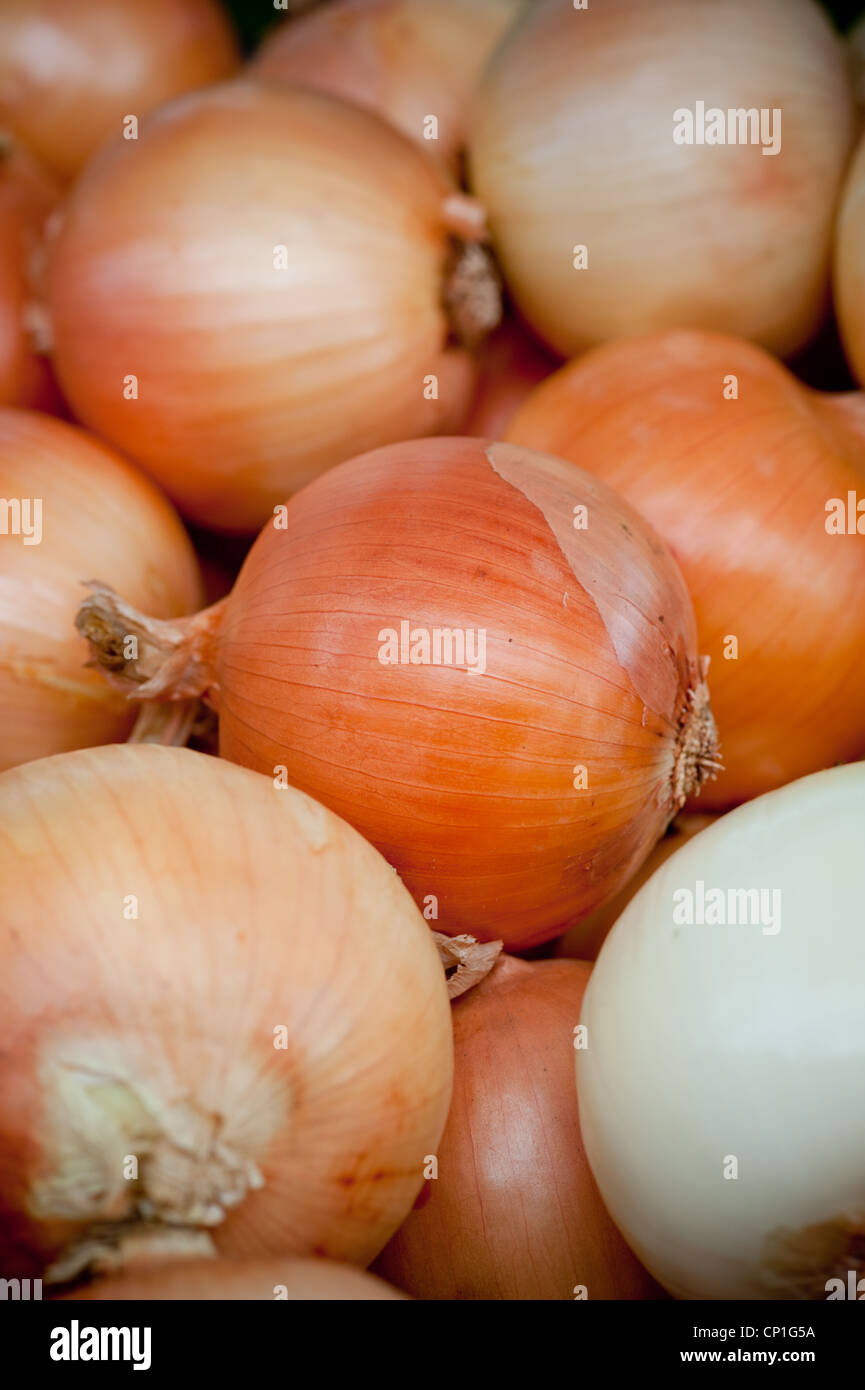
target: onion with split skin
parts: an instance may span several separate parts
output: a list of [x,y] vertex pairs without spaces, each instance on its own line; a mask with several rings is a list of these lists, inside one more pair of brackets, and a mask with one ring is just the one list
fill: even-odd
[[416,1298],[442,1300],[506,1299],[510,1300],[637,1299],[664,1298],[663,1292],[629,1250],[604,1208],[590,1172],[580,1136],[577,1100],[573,1087],[575,1031],[591,966],[575,961],[525,962],[503,956],[488,977],[453,1007],[455,1058],[454,1098],[438,1153],[436,1175],[411,1214],[376,1262],[375,1271]]
[[[842,44],[817,0],[604,0],[577,11],[570,0],[536,0],[496,50],[477,94],[469,142],[471,185],[488,210],[494,243],[509,288],[523,316],[553,349],[567,357],[607,338],[686,327],[739,333],[782,355],[791,354],[811,338],[825,312],[834,210],[853,132],[853,105]],[[721,111],[725,144],[699,142],[698,102],[707,113]],[[736,112],[766,112],[766,134],[741,133]],[[676,143],[675,130],[685,133],[688,112],[693,116],[693,142]],[[728,111],[737,124],[728,138]]]
[[722,745],[724,770],[700,797],[699,811],[724,809],[821,768],[865,754],[865,519],[854,511],[865,502],[865,396],[855,392],[832,395],[809,390],[774,359],[753,344],[718,334],[680,332],[605,344],[562,368],[527,398],[506,431],[507,439],[573,459],[626,497],[653,524],[677,557],[694,603],[701,649],[710,659],[712,703]]
[[39,760],[0,778],[0,1267],[0,1275],[37,1275],[66,1283],[86,1268],[123,1265],[124,1250],[201,1254],[202,1243],[228,1256],[316,1255],[365,1265],[378,1253],[411,1207],[444,1126],[452,1080],[452,1028],[445,979],[430,932],[395,873],[353,830],[307,796],[221,760],[178,748],[115,745]]
[[145,121],[139,141],[117,142],[89,166],[68,201],[49,251],[47,282],[58,377],[78,418],[140,462],[191,520],[222,531],[255,531],[286,495],[363,448],[459,426],[475,384],[472,357],[451,335],[472,343],[499,320],[499,289],[480,241],[485,234],[483,212],[408,140],[378,118],[322,93],[240,80],[172,103]]
[[[563,460],[474,438],[410,441],[359,457],[332,471],[292,499],[259,535],[228,600],[181,624],[152,623],[102,585],[83,604],[77,621],[114,683],[142,702],[205,696],[219,709],[221,756],[302,787],[354,825],[395,865],[433,926],[449,935],[495,936],[520,949],[556,936],[619,889],[647,854],[681,804],[716,768],[716,741],[689,597],[673,558],[641,517],[609,489]],[[138,658],[121,668],[110,656],[129,632],[139,636]]]
[[406,1301],[407,1296],[374,1276],[351,1266],[323,1260],[265,1259],[184,1260],[135,1268],[123,1274],[106,1276],[57,1296],[57,1301],[275,1301]]
[[88,650],[73,626],[85,583],[94,573],[114,575],[113,581],[166,620],[194,611],[202,599],[200,576],[192,546],[174,510],[153,485],[106,445],[74,426],[31,411],[0,408],[0,768],[84,746],[125,739],[132,727],[136,712],[95,671],[86,669]]
[[[488,56],[523,7],[526,0],[336,0],[278,25],[265,39],[254,60],[254,71],[270,79],[313,86],[375,111],[447,164],[455,167],[465,139],[468,106]],[[425,134],[431,116],[435,118],[435,138]]]
[[124,118],[139,117],[179,93],[226,78],[239,65],[239,52],[223,6],[216,0],[51,0],[4,0],[0,8],[0,123],[8,124],[41,161],[63,179],[72,179],[102,140],[122,132]]
[[862,1279],[865,1226],[865,1109],[862,1104],[865,1045],[862,1023],[865,959],[862,906],[865,895],[865,763],[823,771],[732,811],[680,849],[645,884],[609,934],[591,976],[581,1011],[589,1046],[576,1054],[580,1118],[586,1153],[608,1209],[637,1255],[674,1297],[687,1299],[794,1300],[847,1297],[850,1275]]
[[59,393],[46,357],[37,352],[40,331],[37,297],[38,264],[44,225],[57,201],[59,190],[53,178],[37,165],[8,134],[0,130],[0,406],[11,405],[54,411],[60,407]]

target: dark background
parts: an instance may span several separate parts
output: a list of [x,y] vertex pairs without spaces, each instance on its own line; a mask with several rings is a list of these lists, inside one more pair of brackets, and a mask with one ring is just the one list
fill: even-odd
[[[285,12],[273,10],[272,0],[222,0],[232,15],[241,40],[247,50],[251,50],[269,27],[285,19]],[[841,30],[847,30],[865,11],[865,2],[861,0],[824,0],[824,8],[828,10]],[[753,0],[753,4],[759,4],[761,0]],[[428,0],[434,4],[437,0]]]

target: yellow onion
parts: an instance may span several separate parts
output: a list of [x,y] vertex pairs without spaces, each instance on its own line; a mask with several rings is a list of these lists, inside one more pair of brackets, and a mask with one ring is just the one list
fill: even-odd
[[0,768],[80,747],[125,738],[136,714],[94,671],[85,669],[89,651],[73,627],[85,580],[107,572],[163,619],[175,618],[194,609],[202,599],[201,582],[192,546],[172,507],[151,483],[109,448],[72,425],[31,411],[0,409]]
[[293,1259],[272,1257],[268,1259],[221,1259],[181,1260],[143,1265],[121,1274],[109,1275],[57,1296],[57,1301],[174,1301],[185,1300],[208,1301],[355,1301],[404,1300],[408,1297],[374,1276],[351,1266],[319,1259]]
[[464,143],[468,105],[489,54],[518,13],[525,0],[336,0],[278,26],[268,35],[255,58],[254,67],[259,74],[282,81],[311,85],[375,111],[439,158],[453,166]]
[[[809,339],[824,309],[834,207],[852,133],[852,103],[842,46],[816,0],[603,0],[578,10],[569,0],[538,0],[499,45],[479,90],[469,144],[472,186],[485,204],[505,278],[525,318],[552,347],[567,356],[606,338],[678,327],[708,328],[739,334],[786,355]],[[735,143],[696,143],[713,111],[710,137],[732,135]]]
[[65,179],[72,179],[96,147],[108,136],[121,133],[125,119],[142,115],[173,96],[228,76],[238,64],[239,56],[231,28],[219,0],[57,0],[4,0],[0,8],[0,122],[8,125],[46,166]]
[[470,336],[498,312],[497,290],[477,244],[458,257],[452,233],[482,236],[483,216],[412,143],[378,118],[319,92],[235,82],[178,100],[153,115],[136,142],[117,142],[89,166],[69,199],[49,255],[48,284],[58,375],[77,417],[140,462],[191,520],[231,532],[257,529],[286,495],[363,448],[442,429],[463,419],[474,382],[469,354],[448,344],[452,323]]
[[111,745],[33,762],[0,779],[0,1273],[68,1281],[84,1268],[122,1263],[125,1241],[131,1251],[211,1247],[228,1256],[319,1255],[366,1265],[410,1210],[445,1122],[451,1087],[452,1029],[444,976],[430,932],[396,875],[358,834],[307,796],[218,759],[179,748]]
[[39,261],[44,224],[57,199],[58,189],[53,179],[42,170],[13,142],[0,133],[0,405],[16,405],[52,410],[59,406],[59,394],[46,357],[36,354],[40,336],[37,297]]

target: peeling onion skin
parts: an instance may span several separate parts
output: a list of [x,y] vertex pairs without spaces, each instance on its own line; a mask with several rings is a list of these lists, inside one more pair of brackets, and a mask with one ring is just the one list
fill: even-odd
[[[96,1235],[103,1222],[118,1237],[150,1201],[156,1230],[204,1229],[219,1253],[232,1256],[322,1255],[364,1265],[375,1256],[408,1212],[444,1126],[452,1081],[452,1030],[446,985],[430,932],[395,874],[357,834],[302,794],[219,760],[179,748],[116,745],[33,762],[0,778],[0,1167],[0,1274],[76,1274],[69,1247]],[[139,1156],[138,1183],[124,1178],[125,1155]],[[130,893],[138,898],[138,920],[123,918]],[[286,1047],[275,1047],[275,1029],[284,1026]]]
[[80,747],[126,739],[137,713],[120,694],[110,689],[97,671],[86,669],[88,647],[75,631],[74,618],[84,590],[82,584],[95,572],[114,575],[113,582],[159,617],[175,618],[195,610],[202,601],[201,578],[191,543],[174,510],[153,485],[106,445],[74,426],[31,411],[0,409],[0,498],[42,500],[41,542],[30,546],[20,535],[0,534],[0,770],[31,760]]
[[[469,142],[471,187],[487,208],[495,247],[506,281],[523,316],[552,348],[567,358],[607,338],[687,327],[739,333],[786,357],[811,339],[825,313],[834,210],[855,124],[844,47],[815,0],[721,0],[608,0],[576,12],[569,0],[537,0],[499,45],[477,93]],[[683,145],[674,143],[674,111],[694,108],[698,97],[709,107],[782,109],[780,152],[770,156],[751,144]],[[574,246],[588,247],[588,269],[574,269]]]
[[[702,812],[722,810],[815,771],[865,754],[865,536],[827,534],[827,501],[861,491],[865,469],[865,397],[858,393],[824,394],[808,390],[779,363],[753,344],[721,334],[680,332],[605,344],[560,369],[525,400],[505,433],[509,440],[571,458],[627,498],[668,542],[681,567],[696,611],[700,650],[710,658],[710,682],[724,769],[690,808]],[[725,383],[736,377],[738,399],[724,399]],[[738,639],[738,657],[726,659],[730,635]]]
[[374,1276],[354,1267],[323,1260],[271,1259],[178,1261],[130,1271],[122,1275],[105,1277],[58,1296],[56,1301],[178,1301],[182,1300],[263,1301],[407,1301],[407,1296]]
[[[468,106],[489,55],[521,9],[523,0],[337,0],[282,24],[268,34],[254,59],[253,71],[270,79],[312,86],[374,111],[443,162],[453,167],[464,144]],[[430,114],[438,117],[437,140],[424,138],[424,122]]]
[[[580,1117],[586,1152],[608,1210],[637,1255],[674,1297],[689,1299],[827,1299],[826,1280],[862,1270],[862,1241],[865,1224],[865,1107],[861,1104],[865,1049],[862,1026],[865,956],[861,909],[865,891],[865,763],[817,773],[733,811],[685,845],[643,886],[606,939],[586,992],[581,1019],[588,1029],[589,1047],[576,1054]],[[780,889],[781,930],[765,936],[760,925],[674,925],[673,894],[702,880],[708,889]],[[727,1155],[738,1159],[738,1180],[724,1180]]]
[[[617,890],[637,868],[674,814],[680,726],[691,689],[703,688],[690,600],[673,559],[637,513],[582,471],[560,460],[478,440],[453,438],[399,444],[347,462],[290,501],[283,528],[268,524],[255,543],[221,616],[213,666],[219,706],[221,755],[273,777],[275,768],[353,824],[392,862],[422,908],[435,895],[435,930],[501,938],[510,950],[552,938]],[[419,627],[486,632],[486,671],[472,674],[451,664],[382,664],[380,634],[406,620]],[[574,506],[588,506],[589,528],[574,531]],[[574,790],[576,764],[588,767],[588,789]]]
[[35,269],[45,223],[59,196],[59,187],[53,178],[42,169],[18,146],[6,139],[0,130],[0,406],[9,405],[57,412],[61,405],[59,392],[47,359],[35,352],[29,313],[36,296]]
[[156,106],[184,92],[228,77],[239,66],[239,51],[228,20],[216,0],[50,0],[4,0],[0,9],[0,125],[7,123],[42,162],[64,180],[72,179],[95,149],[109,136],[119,135],[129,113],[140,118]]
[[[238,81],[172,102],[144,122],[138,142],[116,142],[93,161],[75,187],[49,250],[48,293],[58,377],[77,417],[140,463],[161,485],[185,516],[214,530],[255,532],[284,498],[353,453],[398,439],[458,427],[470,402],[475,372],[469,353],[447,344],[449,324],[441,302],[451,244],[443,207],[454,189],[442,172],[407,139],[374,116],[314,91]],[[138,378],[138,400],[124,399],[124,377]],[[425,377],[438,375],[438,399],[425,399]],[[275,247],[286,247],[287,267],[274,266]]]
[[503,956],[489,976],[453,1006],[455,1057],[454,1099],[438,1154],[438,1176],[376,1262],[375,1271],[416,1298],[439,1300],[574,1300],[576,1285],[584,1286],[588,1299],[658,1299],[666,1296],[632,1254],[603,1207],[582,1147],[573,1077],[574,1032],[591,967],[583,961],[527,963]]

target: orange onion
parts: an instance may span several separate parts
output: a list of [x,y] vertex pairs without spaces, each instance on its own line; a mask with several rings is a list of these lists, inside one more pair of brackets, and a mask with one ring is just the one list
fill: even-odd
[[499,439],[519,406],[532,389],[555,369],[557,362],[538,345],[517,322],[510,320],[502,324],[486,341],[478,352],[478,382],[469,413],[462,426],[463,434]]
[[254,70],[269,78],[316,87],[376,112],[453,167],[464,144],[469,103],[488,57],[526,0],[390,0],[336,0],[281,24],[266,37],[254,61]]
[[810,391],[758,347],[721,335],[684,332],[606,344],[561,369],[526,400],[506,433],[515,442],[569,457],[622,493],[656,527],[680,563],[695,607],[701,651],[710,657],[712,698],[726,769],[705,791],[700,810],[722,809],[865,751],[865,516],[856,521],[856,498],[865,495],[865,399],[857,393],[834,396]]
[[60,402],[58,390],[46,358],[36,353],[39,336],[38,307],[36,297],[39,257],[44,224],[57,199],[58,190],[53,180],[11,140],[0,134],[0,405],[17,405],[49,410],[58,409]]
[[0,10],[0,122],[8,125],[46,166],[65,179],[71,179],[106,136],[122,134],[129,117],[138,118],[169,98],[228,76],[240,63],[236,42],[222,6],[215,0],[86,0],[4,0]]
[[824,311],[835,202],[853,131],[853,110],[843,47],[816,0],[711,0],[608,0],[579,9],[568,0],[537,0],[499,45],[479,89],[469,143],[472,186],[488,209],[493,239],[509,287],[529,324],[565,357],[607,338],[679,327],[714,329],[739,334],[788,355],[811,337]]
[[683,813],[669,825],[666,833],[634,875],[620,892],[581,922],[556,943],[554,953],[556,957],[595,960],[609,931],[640,888],[666,860],[696,834],[715,822],[717,816]]
[[[151,117],[137,143],[117,143],[89,167],[71,195],[49,257],[48,278],[56,363],[64,389],[78,417],[143,464],[189,518],[219,530],[256,530],[286,495],[363,448],[442,429],[464,417],[474,381],[469,354],[447,344],[452,321],[470,333],[499,307],[482,250],[475,243],[455,257],[451,232],[481,235],[482,216],[409,141],[374,116],[317,92],[237,82],[180,100]],[[450,294],[450,316],[440,301]]]
[[[445,438],[391,446],[348,462],[295,496],[260,534],[227,601],[179,624],[152,624],[102,585],[84,603],[77,622],[116,684],[144,701],[206,695],[219,709],[221,755],[304,789],[356,826],[397,868],[431,925],[449,935],[501,936],[507,945],[523,947],[548,939],[617,891],[647,854],[687,795],[712,768],[715,743],[690,601],[673,559],[642,518],[617,496],[569,463],[479,439]],[[139,657],[121,669],[113,658],[120,635],[137,633]]]
[[71,749],[125,738],[133,724],[134,710],[93,671],[84,668],[89,652],[73,626],[85,580],[104,574],[164,620],[194,611],[203,596],[193,548],[172,507],[150,483],[108,447],[70,424],[33,412],[0,408],[0,769]]
[[489,976],[453,1006],[455,1079],[453,1101],[437,1157],[437,1171],[415,1209],[376,1261],[375,1271],[417,1298],[441,1300],[662,1299],[666,1296],[628,1248],[603,1206],[583,1149],[573,1077],[576,1028],[591,966],[577,961],[526,962],[503,956]]
[[430,932],[395,873],[350,827],[302,794],[225,762],[180,748],[113,745],[36,761],[0,777],[0,1269],[0,1273],[68,1281],[84,1269],[115,1266],[128,1242],[130,1258],[208,1248],[230,1256],[319,1255],[366,1265],[409,1212],[444,1126],[451,1089],[452,1030],[444,976]]
[[118,1275],[109,1275],[55,1297],[57,1301],[178,1301],[183,1300],[220,1301],[354,1301],[405,1300],[407,1296],[376,1277],[352,1266],[319,1259],[290,1259],[284,1257],[265,1259],[222,1259],[180,1260],[143,1266]]

